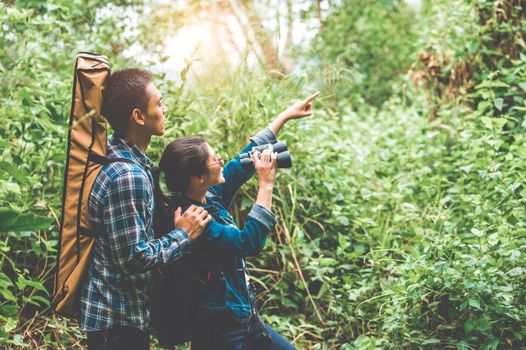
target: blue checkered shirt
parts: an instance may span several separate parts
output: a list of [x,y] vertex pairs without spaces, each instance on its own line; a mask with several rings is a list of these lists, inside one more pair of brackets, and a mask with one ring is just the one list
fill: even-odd
[[105,330],[118,326],[133,326],[145,331],[149,331],[149,299],[151,272],[152,267],[174,261],[182,256],[190,244],[189,238],[185,231],[177,228],[159,239],[154,239],[153,224],[154,203],[153,194],[153,180],[150,170],[152,163],[129,139],[113,136],[109,138],[107,152],[109,158],[127,158],[135,163],[115,162],[106,164],[96,179],[90,195],[88,207],[90,219],[94,222],[97,228],[97,237],[81,295],[81,306],[80,329],[87,332]]

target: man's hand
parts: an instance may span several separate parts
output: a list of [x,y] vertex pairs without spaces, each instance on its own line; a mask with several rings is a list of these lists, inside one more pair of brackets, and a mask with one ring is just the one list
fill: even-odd
[[319,96],[320,92],[317,92],[302,101],[298,101],[289,107],[283,112],[279,115],[286,121],[293,119],[296,119],[312,115],[312,102],[315,98]]
[[181,207],[177,208],[174,214],[174,225],[175,229],[180,228],[186,231],[191,241],[196,240],[202,233],[204,229],[211,219],[212,218],[204,208],[195,205],[191,205],[184,213],[185,214],[181,215]]

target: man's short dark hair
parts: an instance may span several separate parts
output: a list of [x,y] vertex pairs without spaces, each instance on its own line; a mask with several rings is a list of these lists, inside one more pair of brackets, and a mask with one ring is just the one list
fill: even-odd
[[103,98],[102,114],[106,117],[116,134],[122,136],[126,133],[128,127],[130,114],[136,107],[146,113],[150,96],[147,95],[146,89],[153,79],[152,75],[148,72],[140,69],[131,68],[117,71],[111,74],[106,83]]

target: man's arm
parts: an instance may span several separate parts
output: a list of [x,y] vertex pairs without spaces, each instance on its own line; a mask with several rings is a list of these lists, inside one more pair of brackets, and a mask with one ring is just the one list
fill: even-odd
[[151,195],[149,180],[141,170],[132,168],[115,176],[109,184],[103,203],[103,223],[110,247],[112,259],[119,268],[125,273],[132,274],[146,271],[159,264],[165,264],[176,260],[183,255],[190,243],[189,235],[182,229],[175,229],[159,239],[148,239],[146,222],[153,214],[148,207],[148,200]]

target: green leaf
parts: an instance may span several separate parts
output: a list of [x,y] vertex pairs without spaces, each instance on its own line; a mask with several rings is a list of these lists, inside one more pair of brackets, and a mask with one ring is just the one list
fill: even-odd
[[470,306],[480,310],[480,302],[478,298],[472,297],[470,298],[469,299],[469,304]]
[[484,234],[483,232],[476,228],[472,228],[471,231],[471,233],[478,237],[482,237]]
[[18,322],[16,317],[14,318],[12,317],[8,317],[6,321],[5,327],[6,331],[10,332],[14,330],[16,327]]
[[496,108],[500,111],[502,111],[503,106],[504,102],[505,101],[501,98],[497,98],[494,100],[494,104]]
[[20,275],[17,281],[17,287],[21,290],[25,289],[28,286],[33,287],[33,288],[44,292],[48,295],[48,292],[46,288],[40,282],[27,279]]
[[503,118],[495,118],[494,121],[495,124],[497,129],[500,130],[501,130],[506,123],[507,123],[507,119]]
[[350,222],[348,218],[345,216],[338,216],[337,219],[340,224],[344,226],[348,226]]
[[0,161],[0,170],[4,170],[5,171],[9,174],[22,185],[27,185],[29,182],[26,175],[13,165],[4,161]]
[[52,222],[52,218],[41,216],[34,215],[30,213],[22,213],[16,210],[8,208],[0,208],[0,232],[6,232],[13,231],[17,232],[22,231],[35,231],[49,228]]
[[16,302],[17,300],[13,293],[10,290],[6,289],[0,289],[0,293],[5,300],[10,300]]
[[488,330],[491,328],[491,324],[487,316],[476,321],[476,329],[483,332]]
[[18,184],[18,183],[6,181],[0,181],[0,183],[6,191],[11,192],[15,194],[19,195],[21,194],[20,187]]
[[507,272],[508,275],[511,276],[517,276],[522,275],[524,271],[523,268],[519,267],[516,267]]
[[480,118],[483,124],[486,128],[491,129],[493,128],[493,118],[487,117],[485,116]]
[[509,88],[509,86],[508,84],[501,81],[499,81],[487,80],[483,82],[475,87],[475,89],[490,88],[497,88],[501,87],[504,88]]
[[465,322],[464,327],[464,331],[466,335],[470,333],[475,327],[475,322],[471,319],[469,319]]

